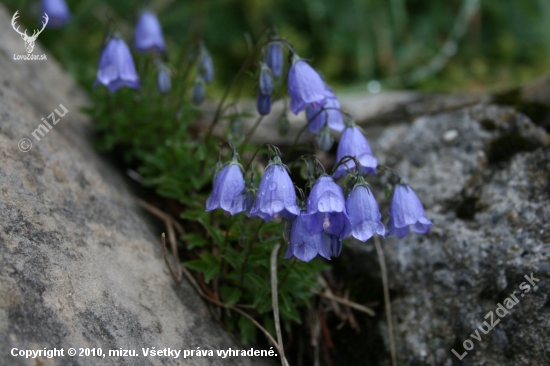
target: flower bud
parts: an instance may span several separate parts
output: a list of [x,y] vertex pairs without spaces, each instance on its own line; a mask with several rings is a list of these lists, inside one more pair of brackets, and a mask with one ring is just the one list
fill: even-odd
[[204,45],[201,45],[201,49],[198,62],[199,62],[199,72],[202,77],[206,83],[212,82],[214,77],[214,71],[212,58],[210,54]]
[[283,74],[284,59],[283,54],[282,47],[281,43],[277,42],[273,42],[268,45],[266,60],[267,65],[271,70],[274,77],[278,78]]
[[330,130],[326,124],[316,136],[316,143],[318,148],[323,151],[329,151],[332,147],[334,142],[334,138],[331,133]]
[[192,96],[192,100],[195,105],[199,105],[204,101],[205,97],[205,85],[204,80],[202,77],[198,77],[195,79]]
[[259,83],[259,89],[261,94],[266,95],[271,95],[273,91],[273,83],[270,69],[268,68],[266,64],[262,63],[261,66],[260,76]]
[[289,131],[290,127],[290,125],[286,112],[283,112],[278,121],[278,132],[280,136],[286,136]]
[[271,95],[264,95],[260,92],[257,97],[257,109],[259,114],[262,115],[267,115],[270,113],[271,107]]
[[169,72],[166,66],[160,66],[158,71],[157,84],[158,89],[160,93],[165,94],[169,92],[171,88],[171,81]]

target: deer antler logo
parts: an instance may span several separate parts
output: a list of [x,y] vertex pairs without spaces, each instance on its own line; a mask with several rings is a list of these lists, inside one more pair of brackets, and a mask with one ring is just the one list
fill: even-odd
[[25,43],[25,47],[28,54],[32,53],[35,45],[35,42],[39,34],[43,31],[47,24],[49,19],[48,15],[44,12],[44,20],[42,28],[40,31],[34,29],[32,36],[28,36],[26,33],[27,31],[26,29],[24,33],[19,30],[19,26],[16,27],[16,20],[19,16],[18,15],[18,11],[16,11],[12,18],[11,24],[15,31],[20,34]]

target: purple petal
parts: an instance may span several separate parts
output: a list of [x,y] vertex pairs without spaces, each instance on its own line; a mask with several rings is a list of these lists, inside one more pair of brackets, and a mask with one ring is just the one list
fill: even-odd
[[302,60],[299,60],[294,62],[290,69],[288,79],[288,91],[291,98],[290,109],[296,114],[305,109],[308,104],[325,104],[327,95],[325,85],[318,73],[306,62]]

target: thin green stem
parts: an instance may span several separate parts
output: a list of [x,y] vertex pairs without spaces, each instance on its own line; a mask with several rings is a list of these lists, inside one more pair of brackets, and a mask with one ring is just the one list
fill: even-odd
[[252,128],[247,135],[244,141],[243,140],[243,145],[246,145],[249,141],[255,132],[258,127],[265,116],[263,115],[262,115],[258,117],[255,123]]
[[264,221],[261,221],[256,230],[254,234],[250,239],[248,243],[247,252],[241,268],[241,274],[239,282],[239,287],[242,287],[242,285],[244,278],[245,271],[247,264],[248,260],[252,250],[252,246],[260,231],[260,230],[264,223]]

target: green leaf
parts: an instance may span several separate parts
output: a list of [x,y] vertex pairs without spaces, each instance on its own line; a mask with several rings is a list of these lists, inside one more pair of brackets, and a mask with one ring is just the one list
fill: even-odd
[[209,283],[211,279],[218,275],[220,271],[220,263],[219,258],[217,258],[209,252],[204,252],[200,254],[201,259],[189,261],[184,263],[185,266],[189,268],[200,272],[204,274],[206,283]]
[[231,306],[237,303],[240,299],[242,295],[242,291],[239,289],[235,287],[231,287],[223,285],[220,289],[221,296],[223,300],[223,301],[226,305]]
[[243,316],[241,316],[238,323],[239,328],[241,332],[242,343],[246,344],[255,340],[256,336],[256,328],[254,324],[247,318]]
[[203,247],[207,245],[208,245],[208,240],[201,235],[193,233],[187,233],[181,236],[182,240],[186,242],[187,243],[187,247],[188,249],[192,249],[196,247]]

